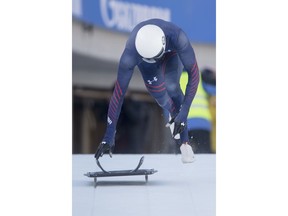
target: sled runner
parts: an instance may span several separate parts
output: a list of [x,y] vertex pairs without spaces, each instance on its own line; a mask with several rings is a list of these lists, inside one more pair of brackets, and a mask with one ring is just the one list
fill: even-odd
[[144,159],[144,156],[142,156],[136,168],[132,170],[122,170],[106,171],[102,166],[99,161],[100,160],[96,160],[96,162],[98,166],[102,171],[103,172],[89,172],[85,174],[84,175],[88,177],[94,178],[94,179],[95,187],[97,182],[97,177],[107,177],[126,176],[132,176],[141,175],[145,175],[145,180],[147,183],[148,179],[148,175],[154,174],[158,170],[150,169],[139,169],[143,163]]

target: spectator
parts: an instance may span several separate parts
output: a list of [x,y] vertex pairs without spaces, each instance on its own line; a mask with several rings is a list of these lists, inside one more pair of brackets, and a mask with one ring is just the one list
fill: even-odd
[[[212,96],[215,98],[216,92],[216,77],[215,72],[210,69],[204,69],[201,73],[200,79],[197,91],[194,99],[189,110],[187,121],[188,130],[189,136],[191,139],[192,146],[195,153],[212,153],[211,146],[211,142],[212,120],[212,115],[210,109],[210,100]],[[184,71],[181,76],[180,83],[182,91],[185,91],[185,89],[188,78],[187,72]]]

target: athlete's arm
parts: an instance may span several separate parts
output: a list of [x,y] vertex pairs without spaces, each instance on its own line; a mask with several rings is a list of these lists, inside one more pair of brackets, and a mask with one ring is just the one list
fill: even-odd
[[175,120],[175,121],[184,122],[186,121],[189,110],[190,107],[196,93],[199,82],[199,71],[194,51],[187,36],[186,35],[182,30],[180,30],[176,44],[177,51],[180,58],[184,66],[184,69],[187,71],[188,75],[188,82],[186,88],[185,95],[180,112],[177,116]]
[[114,137],[116,132],[116,128],[121,109],[126,91],[127,89],[133,73],[135,65],[135,61],[134,57],[131,52],[127,49],[125,49],[120,59],[118,70],[117,80],[116,80],[112,97],[111,97],[108,110],[107,122],[107,126],[105,135],[103,139],[103,142],[107,142],[110,146],[114,145]]

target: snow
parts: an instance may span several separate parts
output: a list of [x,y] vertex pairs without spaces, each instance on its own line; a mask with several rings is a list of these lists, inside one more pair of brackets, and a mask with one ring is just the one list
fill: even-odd
[[[72,192],[72,206],[73,216],[84,216],[88,215],[109,216],[115,215],[120,216],[157,216],[161,215],[170,216],[182,215],[205,216],[216,216],[216,154],[195,154],[196,159],[194,163],[184,165],[181,161],[181,155],[167,154],[148,154],[144,155],[144,162],[140,169],[156,169],[158,172],[148,176],[148,183],[145,182],[145,176],[102,177],[97,179],[97,186],[94,188],[94,178],[89,178],[83,174],[90,172],[100,171],[95,162],[94,155],[73,155]],[[100,160],[104,169],[109,170],[134,169],[142,155],[122,154],[114,154],[112,159],[108,155],[104,155]]]

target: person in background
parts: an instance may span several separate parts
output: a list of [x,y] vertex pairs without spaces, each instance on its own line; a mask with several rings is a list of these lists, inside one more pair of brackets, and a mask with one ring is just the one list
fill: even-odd
[[[191,138],[191,142],[193,149],[195,153],[212,153],[211,146],[212,117],[213,118],[210,108],[210,101],[212,97],[215,98],[216,94],[216,75],[214,71],[210,69],[206,68],[202,70],[198,87],[195,97],[193,101],[189,110],[187,122],[189,137]],[[181,88],[184,93],[188,79],[187,72],[184,71],[181,76],[180,81]]]
[[213,96],[210,96],[209,103],[209,107],[211,114],[212,118],[212,122],[211,139],[211,153],[216,153],[216,95],[212,95]]
[[[171,118],[167,125],[173,125],[173,137],[179,136],[181,141],[180,148],[183,163],[190,163],[194,161],[194,153],[189,141],[187,126],[187,118],[190,106],[194,98],[199,82],[199,71],[194,51],[187,36],[182,29],[170,22],[159,19],[151,19],[142,22],[135,26],[130,35],[120,59],[116,84],[109,104],[107,120],[107,128],[104,137],[95,154],[97,160],[107,151],[112,158],[112,152],[115,145],[114,139],[116,131],[116,127],[126,91],[136,65],[139,69],[147,89],[150,94],[162,108],[168,110]],[[180,89],[179,81],[183,68],[188,72],[188,79],[185,94]]]

